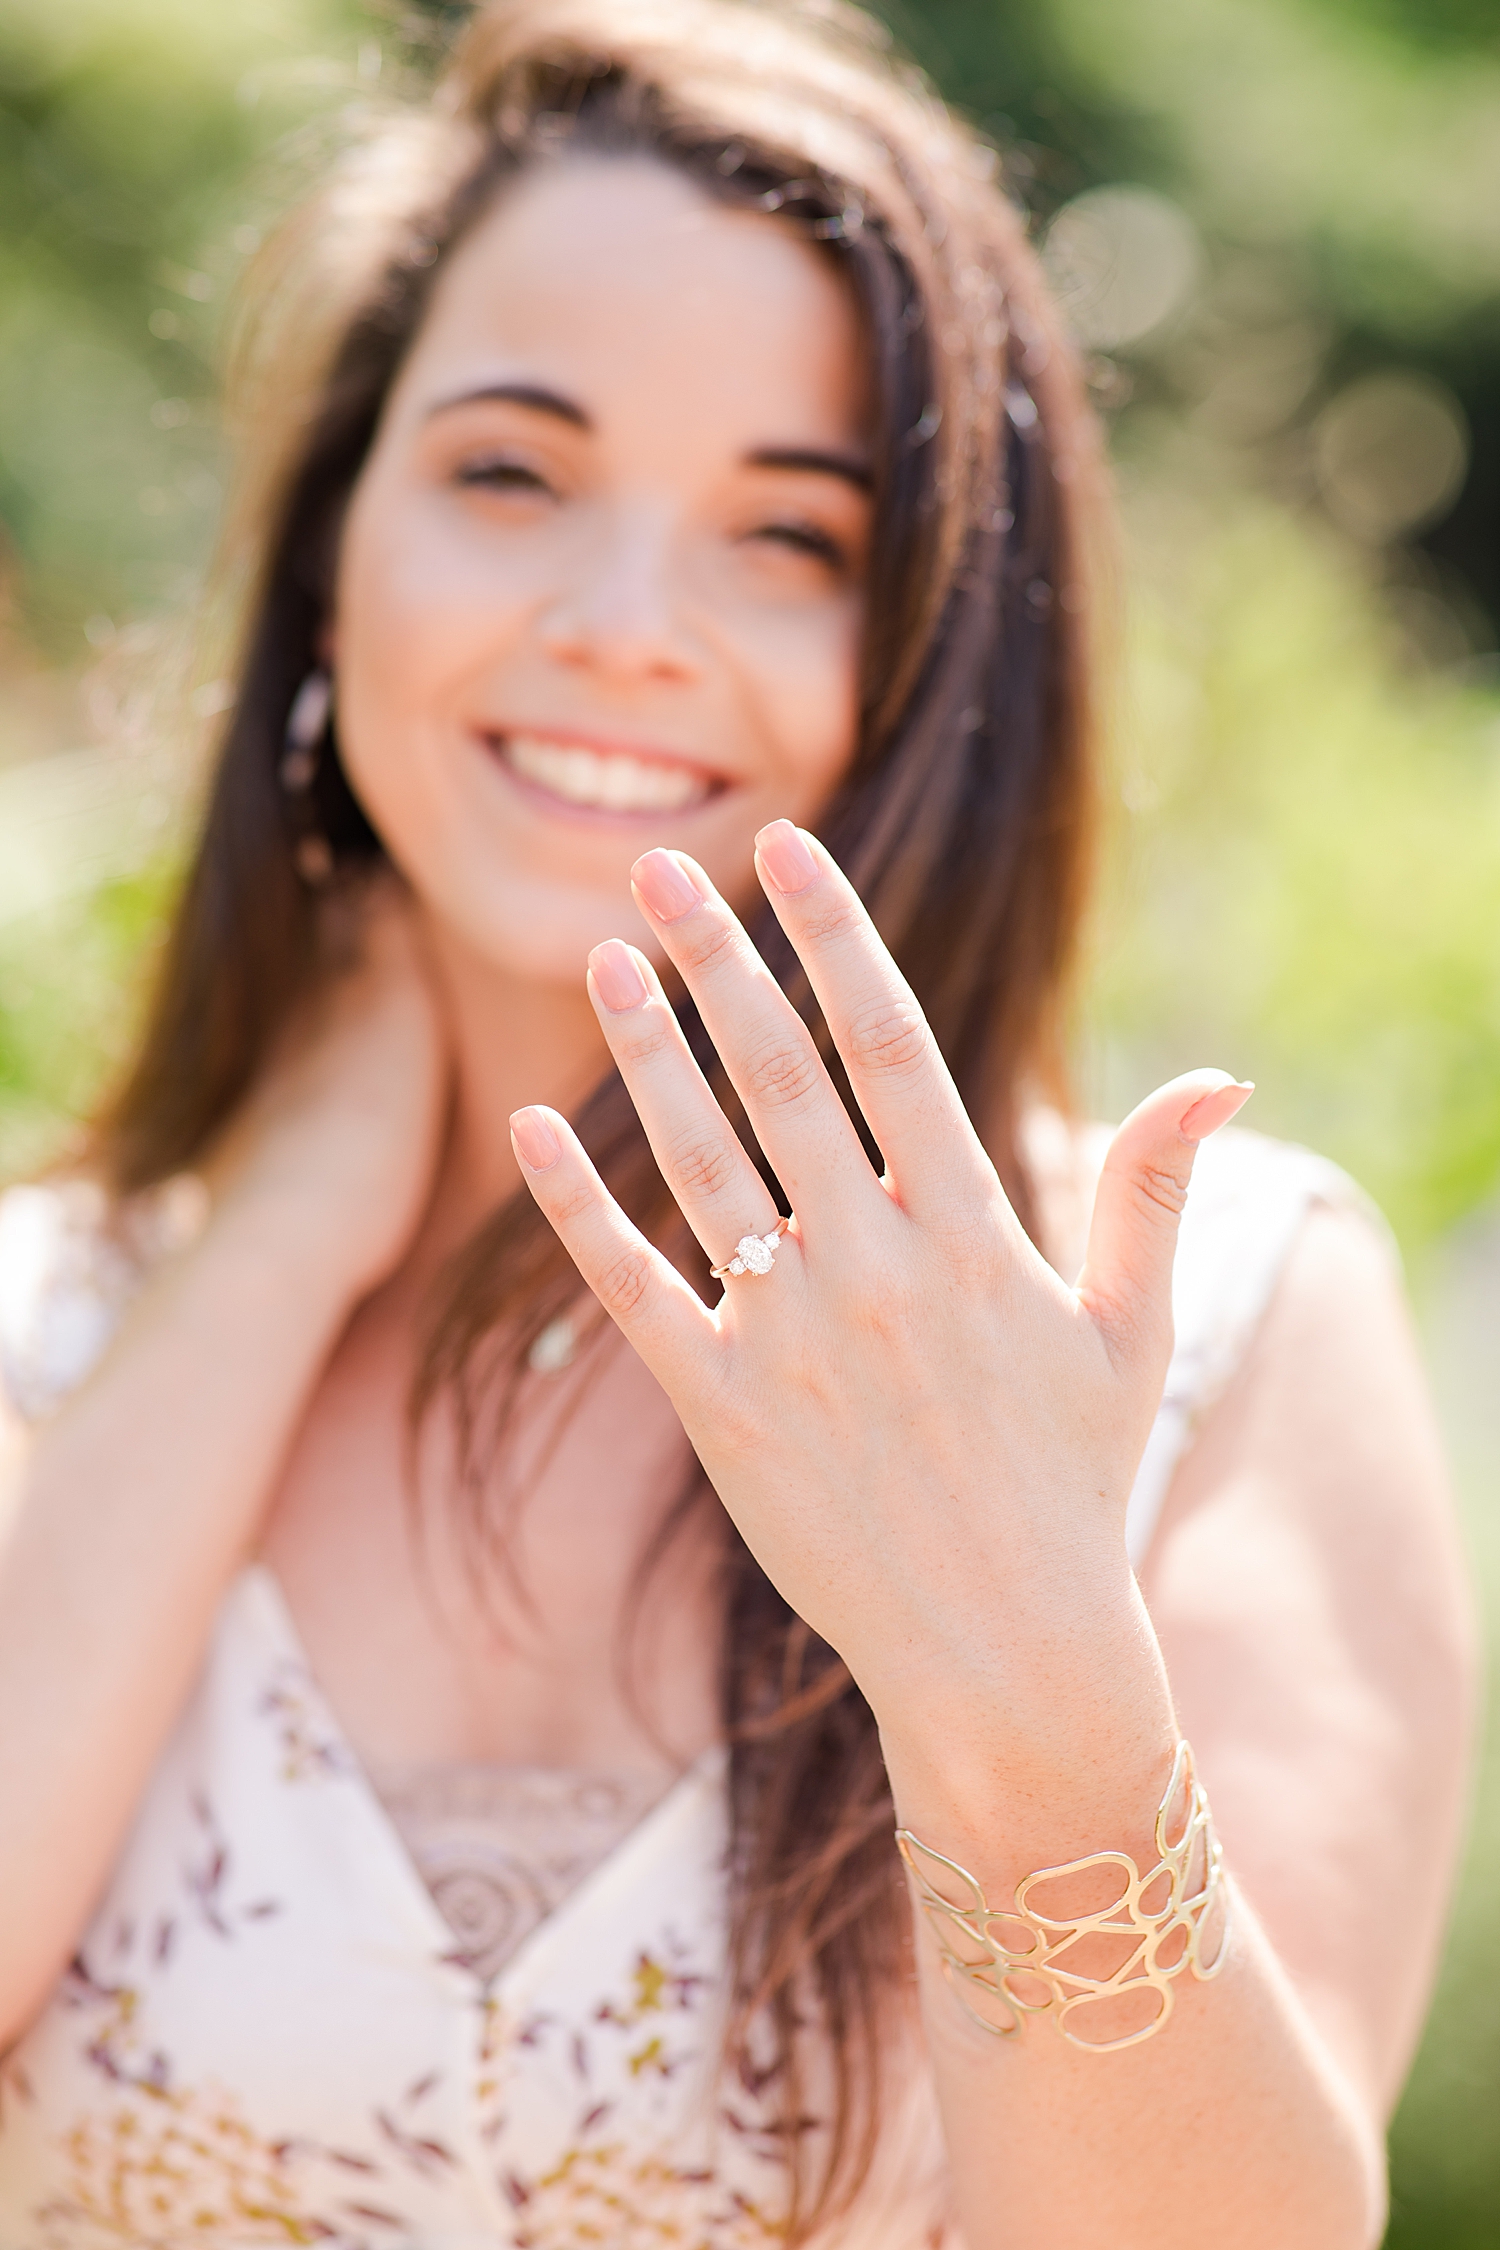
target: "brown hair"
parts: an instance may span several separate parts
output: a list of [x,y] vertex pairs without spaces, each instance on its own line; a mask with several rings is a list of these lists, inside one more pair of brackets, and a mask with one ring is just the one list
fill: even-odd
[[[122,1194],[189,1166],[243,1094],[317,967],[317,913],[293,866],[294,837],[276,775],[285,725],[326,611],[340,515],[441,262],[519,169],[566,151],[653,154],[684,169],[710,196],[765,212],[819,244],[847,276],[863,314],[874,373],[876,493],[859,737],[850,769],[819,823],[917,994],[1022,1217],[1032,1206],[1016,1136],[1027,1086],[1062,1091],[1061,1007],[1085,890],[1092,807],[1090,579],[1105,533],[1094,427],[1020,216],[999,187],[995,156],[886,52],[880,30],[853,9],[704,0],[492,0],[471,19],[434,98],[369,124],[261,256],[230,395],[252,444],[228,538],[245,617],[239,679],[202,831],[135,1066],[97,1130],[97,1160]],[[808,1632],[730,1532],[732,1567],[722,1687],[731,1758],[731,1951],[737,2012],[731,2050],[748,2084],[773,2089],[785,2138],[796,2238],[844,2202],[870,2164],[903,1933],[888,1790],[872,1715],[834,1652]],[[417,1383],[417,1408],[451,1392],[471,1462],[479,1428],[502,1426],[531,1342],[577,1295],[576,1273],[523,1189],[485,1224],[447,1272]],[[608,1076],[574,1122],[624,1209],[708,1286],[617,1075]],[[813,2176],[798,2028],[811,2004],[831,2043],[833,2110]],[[346,864],[380,849],[333,756],[322,763],[317,812]],[[798,966],[768,913],[753,934],[824,1047],[829,1042]],[[690,1041],[746,1141],[749,1129],[686,997],[679,1007]]]

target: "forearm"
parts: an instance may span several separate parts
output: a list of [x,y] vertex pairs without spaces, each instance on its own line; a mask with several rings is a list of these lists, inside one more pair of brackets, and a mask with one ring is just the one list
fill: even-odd
[[1202,1987],[1185,1978],[1166,2032],[1120,2054],[1088,2055],[1069,2048],[1047,2018],[1031,2019],[1013,2039],[995,2040],[970,2024],[926,1958],[921,1977],[925,2031],[936,2074],[960,2230],[967,2250],[1193,2250],[1205,2241],[1240,2250],[1374,2250],[1383,2228],[1383,2168],[1379,2140],[1313,2034],[1241,1899],[1231,1957],[1219,1979]]
[[[1370,2250],[1382,2232],[1383,2164],[1378,2132],[1307,2015],[1244,1900],[1232,1895],[1232,1934],[1221,1973],[1202,1983],[1187,1968],[1171,1979],[1171,2015],[1159,2033],[1113,2053],[1082,2053],[1059,2033],[1055,2013],[1031,2015],[1004,2038],[976,2026],[941,1970],[937,1939],[919,1914],[916,1935],[924,2025],[937,2079],[961,2233],[969,2250],[1177,2250],[1210,2239],[1237,2250]],[[888,1708],[883,1730],[899,1820],[926,1844],[973,1872],[991,1908],[1010,1905],[1022,1877],[1104,1849],[1128,1852],[1144,1877],[1155,1863],[1154,1817],[1170,1767],[1177,1729],[1163,1667],[1133,1587],[1120,1599],[1080,1600],[1054,1634],[1031,1624],[1031,1685],[1009,1676],[989,1700],[976,1678],[959,1679],[946,1725],[927,1693]],[[1073,1964],[1096,1976],[1115,1967],[1077,1954]],[[1104,1903],[1098,1871],[1089,1881],[1091,1907]]]
[[54,1421],[36,1433],[18,1463],[0,1566],[0,2046],[30,2018],[67,1960],[197,1668],[225,1585],[250,1548],[281,1457],[316,1373],[345,1316],[347,1295],[292,1213],[243,1204],[216,1213],[198,1246],[155,1277],[98,1370]]

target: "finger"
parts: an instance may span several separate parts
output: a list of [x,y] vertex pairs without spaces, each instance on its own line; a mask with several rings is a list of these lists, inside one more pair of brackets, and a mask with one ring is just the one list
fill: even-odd
[[655,849],[637,862],[631,874],[638,903],[691,992],[711,1038],[744,1105],[758,1140],[795,1208],[805,1237],[823,1215],[843,1229],[868,1221],[875,1182],[857,1133],[808,1032],[734,915],[697,864],[681,853]]
[[884,1157],[891,1186],[904,1207],[919,1219],[934,1219],[958,1209],[972,1210],[977,1186],[995,1193],[996,1177],[919,1003],[880,937],[853,886],[820,841],[780,819],[761,831],[756,839],[757,871],[782,927],[802,960],[859,1104]]
[[701,1372],[718,1333],[714,1318],[666,1258],[633,1226],[611,1196],[568,1122],[551,1109],[535,1106],[518,1110],[510,1119],[512,1143],[526,1183],[595,1296],[673,1399]]
[[1164,1368],[1170,1355],[1172,1332],[1171,1287],[1176,1240],[1199,1141],[1231,1119],[1254,1089],[1221,1071],[1201,1070],[1176,1079],[1149,1096],[1122,1124],[1110,1145],[1096,1193],[1086,1260],[1078,1285],[1079,1298],[1099,1322],[1117,1355],[1142,1355]]
[[590,954],[588,988],[609,1046],[638,1113],[660,1170],[711,1263],[724,1263],[745,1234],[766,1234],[779,1216],[770,1194],[704,1078],[652,968],[640,953],[619,939],[611,939]]

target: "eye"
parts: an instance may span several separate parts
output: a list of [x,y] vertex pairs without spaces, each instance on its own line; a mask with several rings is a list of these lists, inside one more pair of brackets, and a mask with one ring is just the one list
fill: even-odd
[[844,570],[850,560],[844,546],[821,526],[802,520],[789,519],[763,525],[750,534],[752,538],[780,545],[791,551],[826,563],[832,570]]
[[454,473],[454,480],[460,487],[505,492],[547,494],[553,489],[538,471],[523,462],[503,456],[488,455],[471,459],[460,464]]

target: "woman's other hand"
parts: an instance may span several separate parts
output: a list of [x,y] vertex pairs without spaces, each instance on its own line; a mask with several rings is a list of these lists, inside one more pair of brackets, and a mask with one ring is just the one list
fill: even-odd
[[374,1287],[400,1262],[427,1208],[446,1121],[451,1066],[447,1038],[415,911],[393,878],[383,878],[357,893],[330,901],[325,926],[328,969],[201,1169],[216,1209],[265,1211],[278,1228],[291,1223],[298,1241],[315,1248],[351,1303]]

